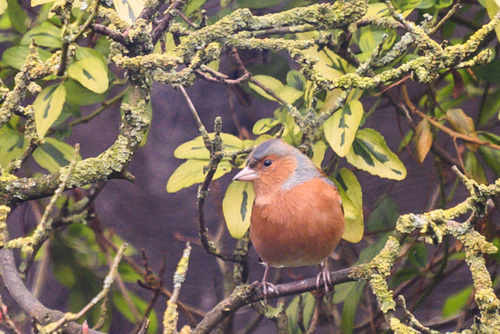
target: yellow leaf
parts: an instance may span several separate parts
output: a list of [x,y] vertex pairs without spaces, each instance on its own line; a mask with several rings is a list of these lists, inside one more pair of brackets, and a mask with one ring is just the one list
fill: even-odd
[[[351,71],[347,62],[332,51],[325,48],[321,51],[318,51],[318,46],[314,46],[304,50],[303,51],[305,54],[317,59],[318,59],[318,62],[314,64],[313,69],[325,77],[331,80],[339,77],[346,73],[351,72]],[[318,38],[319,34],[318,32],[306,32],[304,33],[299,33],[295,34],[297,39],[302,40],[307,40],[313,39],[314,40]]]
[[130,24],[134,22],[144,8],[144,0],[113,0],[114,7],[120,18]]
[[[208,160],[210,157],[209,151],[205,147],[202,136],[199,136],[194,139],[190,141],[184,143],[177,147],[177,148],[174,152],[174,156],[179,159],[204,159]],[[225,133],[221,133],[221,138],[225,148],[225,152],[237,151],[241,150],[245,148],[243,141],[237,137],[233,135]],[[214,133],[208,133],[209,136],[212,140],[214,137]]]
[[254,134],[259,135],[265,133],[271,129],[279,123],[278,119],[272,118],[263,118],[259,120],[254,124],[252,131]]
[[[33,154],[33,157],[38,164],[52,173],[59,171],[61,167],[63,167],[69,164],[73,158],[74,154],[74,148],[67,144],[54,138],[48,137],[45,140],[45,144],[37,148]],[[79,155],[78,160],[82,159]]]
[[[257,75],[253,76],[253,78],[258,81],[267,88],[275,92],[279,91],[279,90],[283,89],[284,85],[282,82],[275,78],[270,76],[264,75]],[[276,101],[276,99],[270,95],[265,92],[262,88],[250,82],[249,87],[263,97],[269,100]]]
[[[479,139],[475,131],[474,120],[470,117],[466,115],[462,109],[449,109],[446,113],[446,117],[454,130],[462,134],[464,134],[476,139]],[[478,144],[468,142],[466,145],[469,150],[475,151],[479,148]]]
[[407,171],[404,165],[394,153],[388,148],[384,138],[381,134],[374,130],[369,128],[358,130],[354,141],[349,152],[346,156],[347,161],[352,165],[358,168],[366,171],[372,174],[385,178],[397,180],[401,180],[406,177]]
[[352,100],[343,108],[335,112],[324,124],[324,129],[325,137],[332,148],[339,156],[344,157],[350,150],[363,115],[363,105],[357,100]]
[[233,238],[239,239],[243,237],[249,228],[252,209],[255,196],[253,186],[248,182],[233,181],[228,187],[225,194],[222,205],[227,228]]
[[38,134],[43,137],[62,112],[64,103],[66,99],[66,91],[63,85],[54,85],[46,87],[37,97],[34,102],[33,105],[35,112],[35,117]]
[[[497,13],[500,9],[500,4],[498,0],[485,0],[483,4],[483,2],[478,2],[484,5],[487,11],[488,15],[490,19],[493,19]],[[497,24],[495,28],[495,32],[497,36],[497,39],[500,39],[500,26]]]
[[[185,162],[176,169],[169,179],[166,188],[167,192],[173,193],[185,188],[189,187],[194,184],[200,183],[205,180],[206,175],[203,171],[204,166],[208,166],[209,160],[197,160],[193,159]],[[232,167],[228,161],[221,161],[213,178],[214,180],[231,171]]]
[[416,147],[418,160],[421,164],[423,162],[432,145],[433,140],[432,135],[430,124],[427,118],[425,118],[416,126],[416,133],[415,137]]
[[334,181],[338,189],[341,196],[345,215],[345,229],[342,238],[350,242],[355,243],[359,242],[363,238],[364,230],[364,224],[362,202],[362,192],[361,187],[356,177],[352,172],[345,168],[339,170]]
[[72,78],[76,80],[86,88],[96,93],[100,94],[105,92],[108,88],[108,79],[107,70],[105,66],[99,58],[93,57],[89,57],[78,61],[71,65],[68,69],[68,75]]
[[311,159],[316,166],[316,167],[321,168],[321,164],[324,158],[325,153],[326,149],[326,145],[323,141],[319,141],[314,144],[313,149],[313,155]]
[[27,147],[28,143],[20,133],[14,130],[10,129],[6,126],[5,126],[0,129],[0,168],[4,168],[7,167],[8,163],[22,154]]

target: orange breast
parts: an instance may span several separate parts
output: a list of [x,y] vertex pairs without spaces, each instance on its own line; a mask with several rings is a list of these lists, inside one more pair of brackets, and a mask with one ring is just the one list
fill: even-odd
[[318,177],[310,181],[305,182],[286,192],[275,192],[262,204],[255,203],[252,212],[250,231],[250,236],[255,249],[264,262],[276,267],[293,267],[318,264],[331,254],[339,242],[344,231],[344,218],[340,202],[340,196],[335,188]]

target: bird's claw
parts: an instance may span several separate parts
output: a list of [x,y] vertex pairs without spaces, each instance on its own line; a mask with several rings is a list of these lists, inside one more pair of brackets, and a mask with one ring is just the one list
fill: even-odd
[[267,306],[267,299],[268,291],[268,287],[272,290],[274,290],[279,296],[279,292],[275,285],[266,281],[262,281],[261,283],[263,291],[264,297],[264,302]]
[[321,283],[323,283],[323,286],[326,293],[327,293],[331,292],[329,287],[332,283],[330,273],[326,265],[322,263],[321,268],[321,269],[317,276],[316,281],[316,287],[318,290],[322,288]]

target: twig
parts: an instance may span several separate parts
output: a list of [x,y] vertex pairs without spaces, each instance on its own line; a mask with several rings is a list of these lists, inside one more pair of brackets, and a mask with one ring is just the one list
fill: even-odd
[[177,10],[181,9],[187,1],[188,0],[175,0],[170,6],[167,10],[166,14],[160,20],[156,26],[153,30],[151,34],[153,45],[157,42],[160,37],[167,29],[170,23],[176,15],[172,14]]
[[429,35],[432,35],[436,33],[448,19],[452,17],[462,6],[460,3],[456,3],[450,10],[446,11],[446,13],[444,17],[429,31]]
[[93,10],[91,14],[86,21],[79,29],[78,34],[74,35],[69,44],[76,42],[85,32],[91,25],[93,21],[97,15],[99,7],[101,3],[101,0],[96,0],[94,6]]
[[198,29],[198,25],[197,27],[192,21],[188,19],[184,13],[182,11],[178,11],[178,16],[182,18],[188,25],[195,29]]
[[180,293],[181,287],[185,280],[188,268],[190,254],[191,252],[191,247],[189,243],[186,243],[186,247],[180,260],[173,278],[173,292],[171,297],[167,302],[167,308],[164,313],[163,322],[164,329],[162,334],[172,334],[177,333],[177,322],[178,318],[177,309],[177,303],[178,297]]
[[[264,293],[259,283],[256,282],[250,285],[243,285],[236,287],[232,294],[213,308],[193,331],[193,334],[209,333],[213,328],[228,316],[247,304],[253,303],[264,299]],[[282,297],[299,294],[317,289],[316,282],[316,277],[298,281],[275,285],[276,289],[269,289],[267,292],[267,299]],[[357,268],[353,267],[333,272],[331,272],[331,283],[330,288],[338,284],[357,280],[349,275]]]
[[321,306],[323,302],[323,296],[319,297],[315,296],[315,304],[309,327],[306,333],[307,334],[314,334],[316,330],[319,321]]
[[102,101],[101,107],[100,107],[90,114],[86,116],[74,121],[70,123],[70,127],[74,127],[75,126],[83,123],[87,123],[104,111],[109,107],[115,103],[123,98],[128,91],[128,87],[118,94],[110,99],[103,102]]
[[61,182],[51,198],[51,199],[45,209],[43,216],[31,236],[26,237],[22,237],[8,241],[5,246],[8,248],[20,248],[25,252],[29,254],[34,252],[34,250],[39,248],[48,237],[49,232],[52,228],[51,223],[53,221],[48,219],[57,201],[64,191],[73,171],[76,166],[79,154],[79,144],[77,143],[74,150],[74,156],[68,167],[66,167],[66,171],[61,175]]
[[437,121],[433,118],[425,114],[415,107],[409,98],[406,87],[403,84],[402,89],[403,97],[406,104],[410,109],[414,113],[418,115],[422,118],[426,119],[435,127],[441,130],[447,134],[454,139],[461,139],[468,142],[485,146],[498,150],[500,150],[500,146],[492,143],[488,141],[483,141],[477,138],[472,137],[465,134],[459,133],[443,125]]
[[214,129],[215,135],[213,140],[209,137],[205,127],[202,122],[191,100],[185,90],[182,86],[178,86],[182,93],[196,122],[203,139],[205,146],[210,153],[210,160],[208,164],[205,168],[207,174],[203,183],[199,186],[197,195],[198,227],[200,240],[207,253],[211,254],[225,261],[239,262],[241,259],[236,256],[224,254],[215,244],[214,242],[210,241],[204,217],[204,209],[205,199],[208,194],[209,186],[213,179],[218,165],[224,156],[222,141],[220,137],[220,133],[222,126],[222,122],[220,117],[217,117],[214,122]]
[[[111,288],[111,286],[116,276],[119,263],[128,244],[123,244],[116,255],[112,264],[109,272],[104,281],[103,287],[99,294],[95,297],[84,307],[76,314],[70,313],[66,313],[59,321],[52,325],[50,329],[54,332],[67,322],[76,320],[82,317],[94,306],[107,296]],[[46,326],[49,327],[50,325]]]
[[128,44],[125,38],[122,34],[107,27],[103,25],[95,23],[91,25],[91,29],[95,32],[104,35],[121,44],[122,45],[127,46]]
[[11,318],[8,313],[8,311],[7,307],[4,303],[1,294],[0,297],[0,305],[1,321],[9,330],[15,334],[22,334],[22,332],[18,329],[16,325]]

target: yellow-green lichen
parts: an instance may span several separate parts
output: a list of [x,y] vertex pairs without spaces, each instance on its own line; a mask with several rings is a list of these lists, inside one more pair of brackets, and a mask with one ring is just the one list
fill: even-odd
[[398,319],[394,317],[391,317],[390,322],[390,326],[394,333],[399,334],[416,334],[420,333],[420,332],[404,324]]

